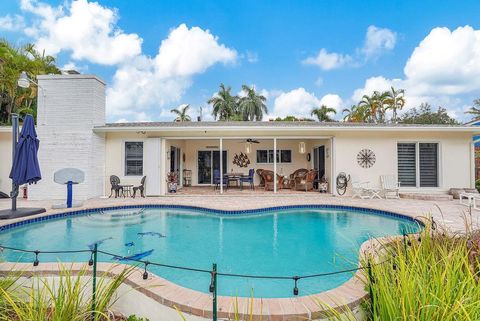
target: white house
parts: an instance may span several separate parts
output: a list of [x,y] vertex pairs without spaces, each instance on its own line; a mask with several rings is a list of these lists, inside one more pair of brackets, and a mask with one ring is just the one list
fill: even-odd
[[[75,187],[76,198],[85,199],[110,194],[109,175],[117,175],[123,184],[139,184],[141,177],[146,176],[146,192],[148,196],[167,195],[166,178],[168,172],[178,171],[182,177],[184,170],[191,171],[191,185],[196,186],[213,185],[213,171],[217,169],[224,173],[247,173],[249,169],[270,169],[282,176],[287,176],[299,168],[317,169],[329,183],[329,192],[335,193],[335,179],[341,171],[352,176],[352,180],[367,181],[373,186],[380,185],[380,175],[395,175],[401,183],[401,190],[411,192],[445,193],[450,187],[474,187],[474,153],[472,137],[480,131],[474,126],[409,125],[300,122],[171,122],[105,123],[105,83],[94,75],[46,75],[37,77],[39,84],[44,90],[45,95],[39,95],[37,130],[41,142],[39,156],[43,179],[37,184],[29,187],[29,199],[64,199],[65,188],[53,182],[53,173],[61,168],[75,167],[85,171],[85,182]],[[0,191],[7,192],[11,189],[8,175],[11,164],[11,128],[0,128]],[[248,167],[240,167],[232,162],[235,156],[242,153],[249,159]],[[260,179],[255,175],[256,184]]]

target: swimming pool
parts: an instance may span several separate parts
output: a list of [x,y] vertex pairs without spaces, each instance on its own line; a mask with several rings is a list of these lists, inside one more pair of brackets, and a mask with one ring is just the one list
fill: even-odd
[[[315,206],[282,208],[251,211],[240,211],[230,214],[208,210],[183,207],[161,207],[117,209],[79,213],[18,226],[1,227],[0,245],[35,250],[58,250],[87,249],[98,242],[98,249],[123,256],[130,256],[142,253],[149,254],[142,259],[154,262],[210,270],[213,263],[217,263],[219,271],[225,273],[282,276],[307,275],[348,269],[357,267],[359,246],[369,238],[400,234],[404,232],[417,232],[420,228],[417,222],[412,219],[384,212],[335,206]],[[292,297],[292,280],[278,280],[224,277],[218,278],[218,295],[251,296],[253,288],[255,297]],[[159,267],[150,265],[148,270],[181,286],[208,293],[210,274]],[[300,280],[298,284],[300,295],[313,294],[337,287],[352,277],[352,273],[334,275]],[[56,261],[88,261],[90,253],[71,254],[41,254],[39,262]],[[34,255],[5,250],[2,254],[4,260],[20,262],[33,262]],[[99,255],[99,261],[117,262],[112,256]]]

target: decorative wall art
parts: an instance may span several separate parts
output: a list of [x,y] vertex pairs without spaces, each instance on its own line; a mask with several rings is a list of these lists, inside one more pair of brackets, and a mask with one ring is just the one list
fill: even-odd
[[248,167],[248,166],[250,163],[250,161],[247,155],[242,152],[241,151],[240,155],[236,154],[235,155],[233,159],[233,164],[243,168],[244,167]]
[[376,162],[376,158],[375,154],[372,150],[368,149],[362,149],[357,155],[357,163],[363,168],[368,168],[372,167],[375,163]]

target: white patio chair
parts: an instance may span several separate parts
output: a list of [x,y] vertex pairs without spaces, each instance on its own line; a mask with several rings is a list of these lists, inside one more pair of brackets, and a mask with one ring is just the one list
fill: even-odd
[[368,199],[372,197],[372,193],[370,189],[368,187],[368,182],[364,182],[352,181],[352,198],[355,198]]
[[399,199],[400,198],[399,194],[400,182],[399,183],[394,175],[383,175],[381,176],[380,176],[382,188],[384,196],[386,199],[391,198]]

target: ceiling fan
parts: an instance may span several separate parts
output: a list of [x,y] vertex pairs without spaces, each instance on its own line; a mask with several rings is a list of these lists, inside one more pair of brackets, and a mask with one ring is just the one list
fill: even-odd
[[[252,143],[257,144],[261,143],[259,141],[254,139],[249,138],[244,141],[244,142],[248,143]],[[243,143],[243,141],[241,142],[242,143]]]

